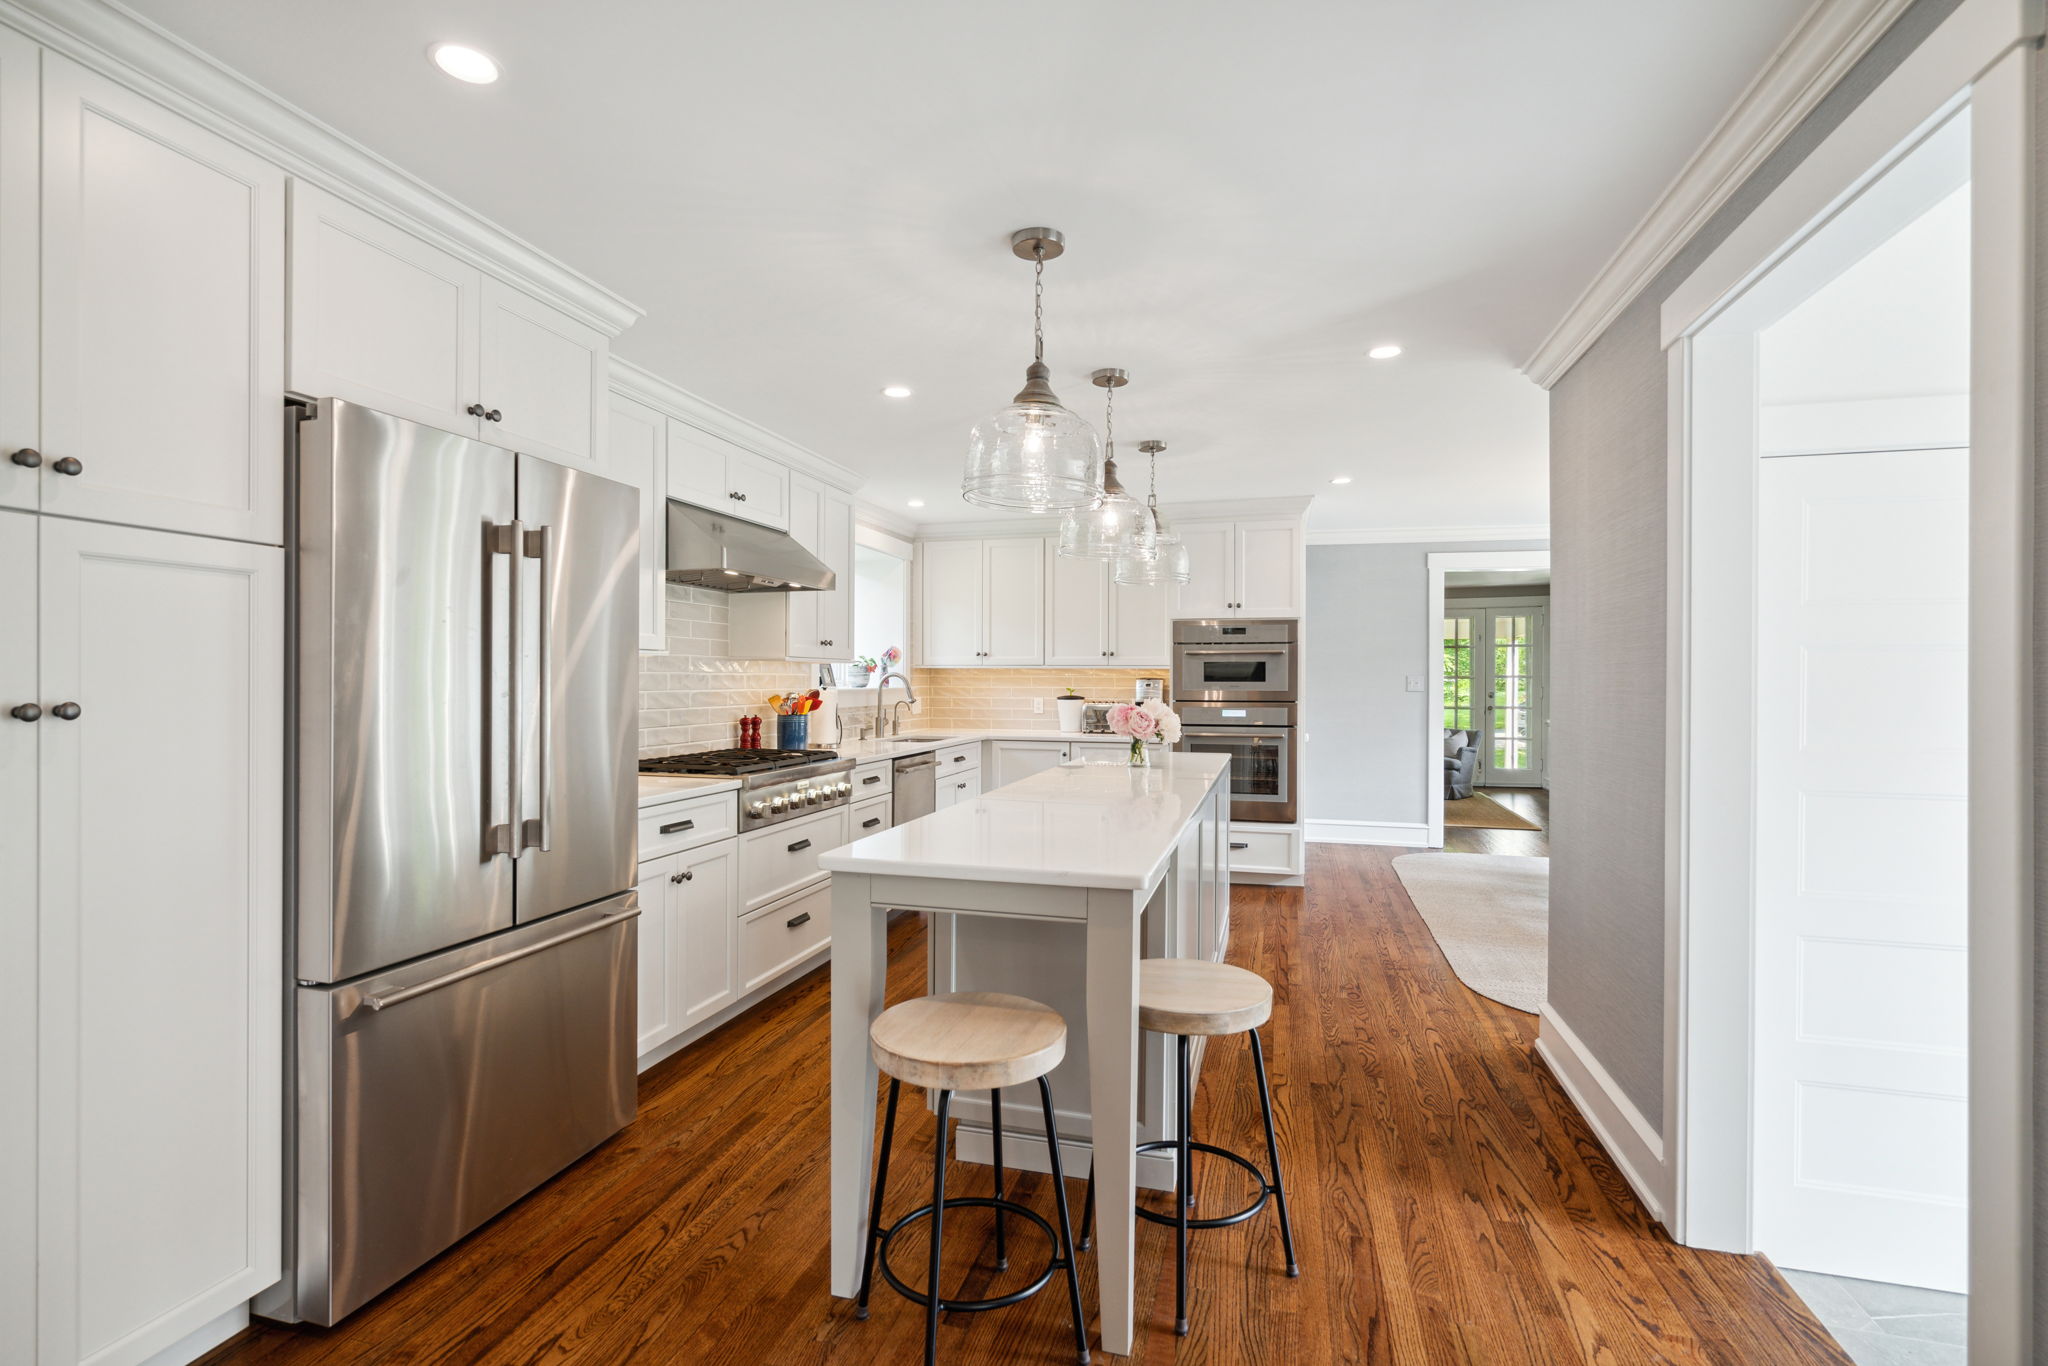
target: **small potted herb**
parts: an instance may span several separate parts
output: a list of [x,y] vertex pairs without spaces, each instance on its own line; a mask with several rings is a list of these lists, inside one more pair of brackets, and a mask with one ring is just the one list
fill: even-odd
[[1082,731],[1085,701],[1081,693],[1070,686],[1055,699],[1060,732],[1069,733],[1078,733]]
[[858,656],[850,666],[851,687],[867,688],[874,677],[878,662],[871,656]]

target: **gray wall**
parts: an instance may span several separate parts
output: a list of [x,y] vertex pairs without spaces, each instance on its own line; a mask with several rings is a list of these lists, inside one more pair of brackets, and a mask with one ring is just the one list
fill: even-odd
[[1547,541],[1309,546],[1307,554],[1307,603],[1302,726],[1309,738],[1303,753],[1305,819],[1419,824],[1426,821],[1427,781],[1435,770],[1425,745],[1424,725],[1431,694],[1406,692],[1406,676],[1435,677],[1427,603],[1427,555],[1437,552],[1545,548]]
[[[2037,687],[2034,700],[2035,864],[2035,997],[2034,1178],[2034,1303],[2036,1356],[2048,1347],[2048,934],[2040,928],[2048,922],[2048,792],[2043,791],[2043,775],[2048,773],[2048,688]],[[2035,361],[2036,435],[2048,431],[2048,59],[2036,53],[2032,84],[2036,99],[2033,126],[2035,162]],[[2034,621],[2035,679],[2048,664],[2048,479],[2037,478],[2035,486]]]
[[1666,360],[1658,341],[1661,302],[1956,5],[1959,0],[1918,0],[1551,390],[1552,639],[1550,1004],[1652,1125],[1663,1126],[1664,704],[1667,467]]

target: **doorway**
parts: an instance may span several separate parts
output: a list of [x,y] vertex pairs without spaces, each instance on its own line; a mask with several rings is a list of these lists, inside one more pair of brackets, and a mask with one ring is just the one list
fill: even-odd
[[1428,847],[1448,850],[1446,811],[1475,807],[1452,824],[1463,833],[1457,851],[1547,855],[1548,645],[1550,554],[1548,550],[1430,552],[1426,609],[1433,674],[1410,682],[1433,693],[1425,714]]

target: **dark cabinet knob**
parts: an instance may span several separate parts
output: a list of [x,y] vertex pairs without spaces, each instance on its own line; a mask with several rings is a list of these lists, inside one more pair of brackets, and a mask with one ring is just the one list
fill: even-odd
[[82,463],[76,458],[67,456],[54,461],[51,467],[58,474],[70,476],[76,476],[82,473],[83,467]]
[[17,719],[24,722],[35,722],[42,716],[42,707],[32,703],[24,703],[13,707],[10,714]]
[[747,495],[739,491],[732,491],[729,496],[734,500],[741,501],[747,501]]
[[693,880],[694,876],[693,870],[686,869],[672,875],[671,881],[675,883],[687,882]]
[[10,458],[13,463],[28,468],[35,468],[41,465],[42,459],[41,453],[32,448],[23,448],[14,452]]
[[479,403],[471,403],[465,410],[467,414],[476,417],[484,417],[486,414],[486,409]]
[[82,713],[81,707],[74,702],[62,702],[51,708],[51,713],[57,718],[68,721],[77,719]]
[[494,423],[502,421],[502,414],[501,410],[491,408],[483,414],[485,419]]

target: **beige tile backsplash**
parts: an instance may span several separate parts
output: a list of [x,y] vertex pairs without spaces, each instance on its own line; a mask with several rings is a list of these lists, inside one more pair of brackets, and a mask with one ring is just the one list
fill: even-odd
[[[1051,702],[1069,685],[1091,700],[1119,701],[1132,699],[1135,680],[1142,677],[1166,678],[1165,669],[916,669],[912,676],[920,698],[919,723],[937,728],[1057,729],[1057,710]],[[1043,713],[1033,713],[1033,699],[1044,699]]]
[[696,746],[723,747],[738,744],[738,717],[748,714],[764,715],[764,742],[774,744],[774,722],[766,701],[770,695],[814,686],[816,666],[775,661],[736,660],[728,657],[730,594],[669,583],[666,604],[667,653],[641,655],[641,708],[639,746],[642,754]]

